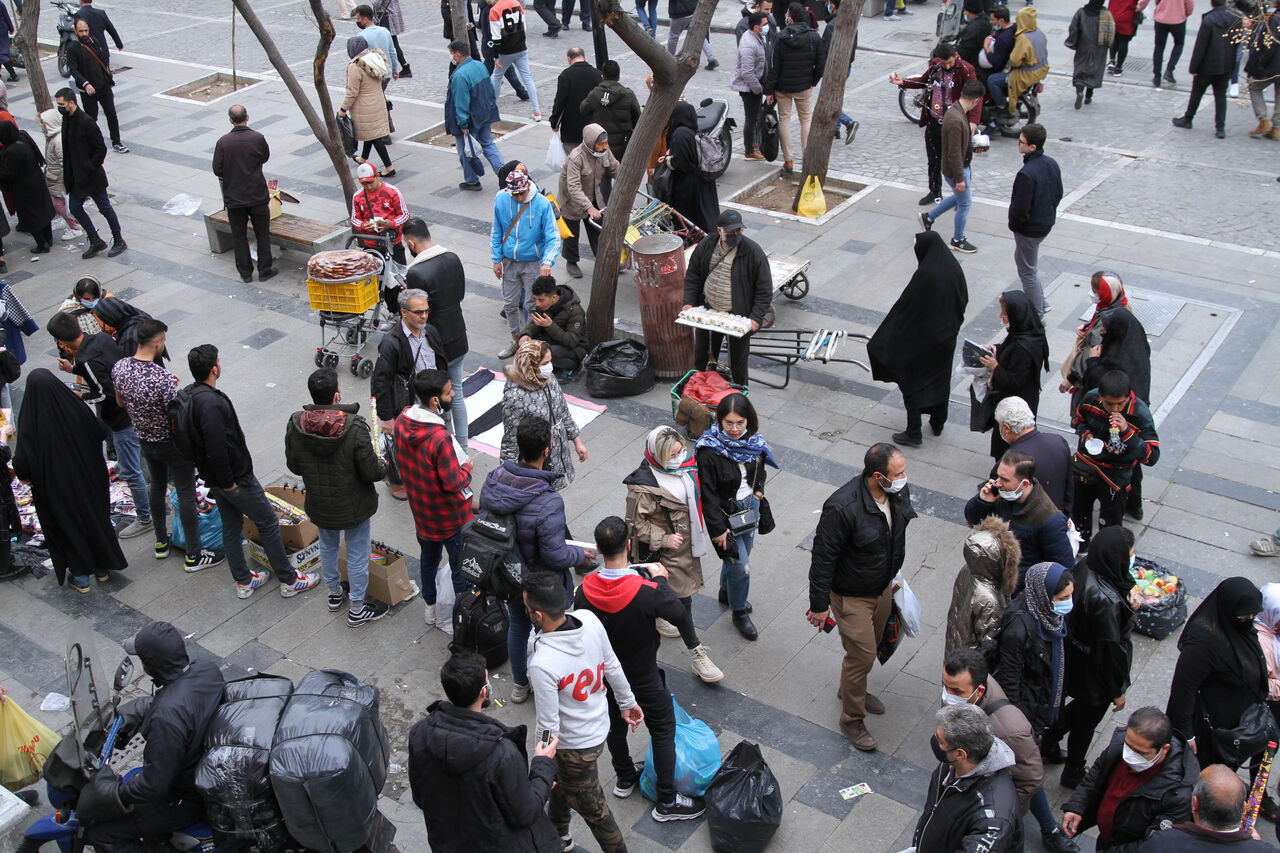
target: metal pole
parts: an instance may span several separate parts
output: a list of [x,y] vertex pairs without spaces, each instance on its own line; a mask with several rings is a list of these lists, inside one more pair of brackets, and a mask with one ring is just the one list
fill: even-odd
[[236,41],[235,37],[236,29],[236,10],[233,2],[231,10],[231,48],[233,93],[238,89],[238,82],[236,52]]

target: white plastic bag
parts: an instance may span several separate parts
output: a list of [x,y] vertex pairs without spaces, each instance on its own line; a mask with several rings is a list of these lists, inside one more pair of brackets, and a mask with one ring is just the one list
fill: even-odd
[[198,211],[202,203],[202,199],[180,192],[164,204],[163,210],[170,215],[179,216],[188,216]]
[[904,576],[900,572],[895,576],[893,598],[901,614],[904,633],[909,637],[919,637],[922,632],[922,605],[911,589]]
[[545,162],[548,168],[558,171],[562,169],[567,159],[563,149],[559,133],[555,131],[552,135],[549,141]]
[[438,625],[452,626],[452,616],[453,608],[456,602],[456,596],[452,581],[452,573],[450,567],[446,564],[437,570],[435,582],[437,591]]

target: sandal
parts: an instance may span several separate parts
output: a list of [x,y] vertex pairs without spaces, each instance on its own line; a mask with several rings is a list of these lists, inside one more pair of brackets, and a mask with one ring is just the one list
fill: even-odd
[[359,156],[353,155],[353,159],[358,165],[362,165],[367,162],[363,157]]
[[1275,557],[1280,556],[1280,548],[1278,548],[1272,536],[1265,536],[1250,543],[1251,550],[1255,555],[1265,557]]

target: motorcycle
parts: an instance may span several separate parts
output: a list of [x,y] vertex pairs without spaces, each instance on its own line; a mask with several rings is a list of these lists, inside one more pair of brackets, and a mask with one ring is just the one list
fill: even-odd
[[50,0],[52,6],[58,8],[61,12],[57,22],[57,31],[59,35],[59,44],[57,54],[57,69],[60,76],[64,78],[71,78],[67,53],[69,45],[76,40],[75,29],[76,20],[75,15],[79,8],[77,4],[66,0]]
[[728,115],[728,102],[721,98],[704,98],[696,110],[698,132],[715,139],[724,154],[718,169],[706,172],[709,177],[717,179],[723,175],[732,159],[732,129],[736,127],[736,121]]
[[[981,126],[997,131],[1003,136],[1016,139],[1021,134],[1021,124],[1037,122],[1041,109],[1037,95],[1043,91],[1043,83],[1039,83],[1021,94],[1016,105],[1018,121],[1008,125],[999,124],[991,118],[995,108],[994,102],[989,92],[984,94]],[[928,90],[899,87],[898,103],[902,113],[908,120],[919,124],[920,117],[927,105]]]

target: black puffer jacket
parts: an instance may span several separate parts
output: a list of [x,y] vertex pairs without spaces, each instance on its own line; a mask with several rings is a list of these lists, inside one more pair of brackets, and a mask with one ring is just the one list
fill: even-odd
[[769,69],[763,82],[764,94],[772,95],[778,92],[788,94],[805,92],[817,84],[823,74],[821,37],[806,21],[788,24],[782,31],[774,48]]
[[1074,583],[1073,608],[1068,617],[1068,635],[1065,648],[1067,659],[1067,692],[1073,697],[1098,705],[1112,702],[1126,692],[1130,684],[1130,672],[1133,654],[1131,635],[1136,616],[1122,596],[1087,567],[1087,557],[1082,556],[1073,570]]
[[998,649],[998,662],[993,675],[1005,690],[1008,699],[1022,711],[1038,736],[1048,724],[1048,708],[1052,704],[1053,682],[1050,645],[1039,634],[1034,619],[1028,609],[1024,592],[1013,599],[1003,615],[997,639]]
[[136,651],[145,671],[158,686],[154,698],[139,730],[145,740],[143,769],[125,780],[120,789],[120,801],[127,806],[145,803],[164,803],[177,798],[199,796],[194,781],[196,767],[204,752],[204,737],[209,723],[222,700],[224,685],[223,675],[215,663],[208,659],[190,660],[181,634],[170,622],[154,622],[136,634]]
[[530,320],[520,333],[533,339],[564,347],[572,351],[579,362],[587,355],[586,321],[585,312],[578,296],[572,288],[566,285],[557,285],[557,292],[560,300],[547,311],[552,321],[550,326],[540,326]]
[[893,521],[892,530],[868,489],[864,477],[859,475],[837,490],[824,503],[814,539],[810,572],[810,607],[816,613],[828,610],[830,592],[846,596],[878,596],[883,593],[903,564],[905,553],[905,534],[908,523],[917,516],[911,504],[909,486],[887,496]]
[[931,777],[928,794],[912,840],[917,853],[957,853],[961,851],[984,851],[988,853],[1011,853],[1022,850],[1021,810],[1011,771],[1016,759],[1012,749],[999,739],[995,739],[988,754],[972,773],[959,779],[953,779],[950,765],[939,761]]
[[1188,68],[1190,74],[1211,77],[1230,74],[1234,65],[1237,46],[1227,39],[1228,32],[1241,20],[1240,12],[1222,4],[1203,14]]
[[290,471],[303,477],[306,488],[305,511],[318,527],[328,530],[348,530],[361,524],[377,513],[378,497],[374,484],[383,480],[387,467],[374,451],[369,423],[358,414],[359,404],[352,404],[308,405],[291,416],[286,429],[285,444],[286,464]]
[[1245,65],[1245,70],[1249,77],[1256,79],[1268,78],[1273,79],[1280,76],[1280,14],[1273,13],[1254,23],[1249,38],[1249,56]]
[[[1116,808],[1109,837],[1097,842],[1097,849],[1126,853],[1134,853],[1146,838],[1153,833],[1191,819],[1192,790],[1200,770],[1198,760],[1182,739],[1174,735],[1169,752],[1153,777],[1122,801]],[[1063,811],[1081,815],[1080,833],[1097,824],[1097,812],[1112,773],[1122,759],[1125,731],[1123,725],[1115,730],[1108,746],[1090,766],[1083,780],[1063,807]]]
[[556,853],[564,847],[544,810],[555,776],[554,760],[537,756],[528,764],[525,750],[526,726],[511,728],[490,717],[440,700],[428,707],[428,716],[414,725],[410,731],[408,769],[413,801],[423,810],[430,850],[440,853]]
[[587,94],[581,102],[579,109],[583,120],[601,125],[609,135],[609,147],[617,160],[622,160],[634,128],[640,117],[641,108],[635,92],[618,81],[604,80]]

